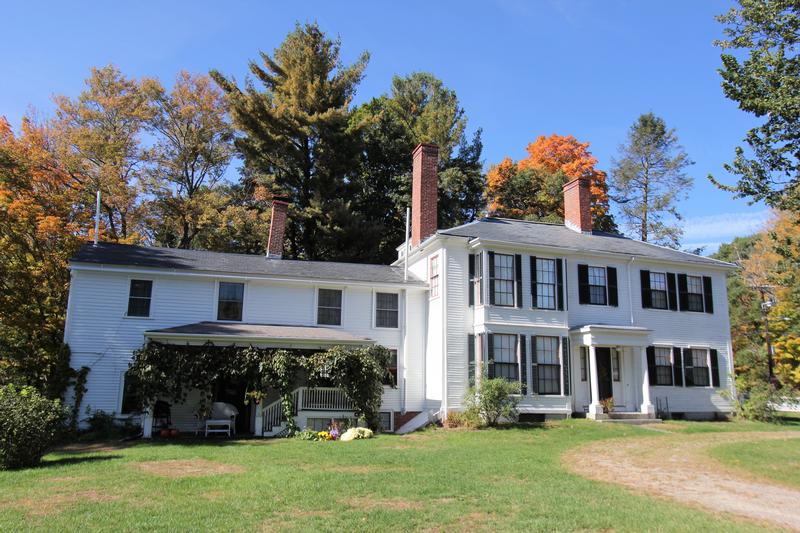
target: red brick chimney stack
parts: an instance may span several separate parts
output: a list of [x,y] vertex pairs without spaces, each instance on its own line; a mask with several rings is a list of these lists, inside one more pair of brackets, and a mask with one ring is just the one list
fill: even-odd
[[411,235],[411,245],[415,247],[438,230],[438,178],[437,174],[438,156],[438,146],[430,143],[421,143],[413,150],[412,195]]
[[581,177],[572,180],[563,186],[564,202],[564,213],[565,225],[569,228],[577,232],[586,233],[591,233],[593,226],[591,208],[591,200],[590,179]]
[[287,217],[288,203],[282,200],[273,200],[272,210],[267,253],[267,259],[282,259],[285,229]]

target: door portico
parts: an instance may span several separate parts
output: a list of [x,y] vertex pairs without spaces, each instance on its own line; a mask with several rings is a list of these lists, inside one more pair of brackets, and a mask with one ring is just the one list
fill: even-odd
[[[613,385],[610,374],[612,370],[612,356],[616,358],[616,371],[621,381],[625,375],[633,377],[631,392],[637,389],[641,391],[641,401],[637,410],[650,419],[655,416],[655,410],[650,398],[649,381],[646,349],[651,343],[652,331],[646,328],[634,326],[586,325],[570,329],[570,337],[573,346],[587,351],[589,398],[587,417],[594,419],[605,418],[601,401],[614,396]],[[622,372],[620,360],[633,370],[630,372]],[[636,397],[631,393],[625,402],[636,402]],[[619,358],[620,351],[627,356],[623,359]]]

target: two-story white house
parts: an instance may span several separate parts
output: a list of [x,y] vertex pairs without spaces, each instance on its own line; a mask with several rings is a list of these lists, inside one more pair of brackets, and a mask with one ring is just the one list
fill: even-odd
[[[592,230],[589,182],[578,178],[564,186],[565,224],[549,224],[487,217],[452,229],[437,229],[437,147],[424,143],[414,150],[411,239],[398,247],[398,259],[392,266],[281,260],[287,205],[275,201],[267,255],[260,256],[100,243],[84,246],[70,262],[71,280],[65,339],[72,351],[72,367],[90,367],[84,405],[123,416],[129,412],[125,374],[133,352],[149,340],[183,344],[233,344],[317,350],[336,345],[382,344],[391,350],[397,387],[385,387],[382,418],[386,429],[404,431],[463,407],[468,385],[486,375],[521,382],[520,412],[540,415],[604,417],[601,401],[612,398],[614,412],[654,418],[657,409],[688,417],[708,417],[727,414],[732,408],[721,392],[734,389],[726,279],[732,264]],[[243,405],[243,384],[223,383],[215,392],[216,398],[239,406],[239,431],[273,435],[281,429],[276,397],[257,405]],[[338,391],[300,388],[295,395],[300,426],[320,427],[333,417],[347,417],[348,403]],[[191,395],[186,404],[172,406],[172,424],[185,431],[196,428]]]

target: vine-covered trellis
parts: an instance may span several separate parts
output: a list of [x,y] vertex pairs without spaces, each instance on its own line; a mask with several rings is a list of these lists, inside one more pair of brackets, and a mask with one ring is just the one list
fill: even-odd
[[384,378],[388,375],[389,351],[382,346],[354,347],[338,346],[312,354],[282,349],[234,346],[219,346],[209,342],[202,345],[176,345],[150,341],[135,352],[130,367],[130,373],[138,383],[143,406],[150,405],[157,399],[163,398],[183,404],[191,390],[201,391],[200,411],[207,409],[213,397],[213,387],[222,380],[238,380],[247,383],[247,397],[258,401],[270,391],[277,391],[281,398],[283,412],[290,436],[296,431],[292,393],[305,372],[311,387],[325,382],[341,389],[354,406],[356,416],[364,419],[370,429],[378,429]]

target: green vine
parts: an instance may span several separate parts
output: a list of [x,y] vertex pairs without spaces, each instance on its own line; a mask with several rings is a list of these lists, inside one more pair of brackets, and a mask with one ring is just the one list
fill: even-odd
[[77,431],[79,412],[82,400],[87,390],[86,384],[88,379],[89,367],[84,366],[74,372],[73,401],[70,412],[69,425],[69,430],[73,432]]
[[141,386],[142,407],[149,405],[160,398],[183,404],[192,390],[203,391],[200,408],[206,410],[212,399],[213,386],[221,380],[240,379],[249,384],[245,397],[261,400],[271,389],[280,395],[282,412],[287,424],[287,433],[292,436],[298,429],[295,420],[296,409],[292,393],[300,384],[300,375],[307,374],[310,386],[333,382],[354,405],[356,416],[363,417],[372,429],[379,427],[379,411],[390,355],[386,348],[379,346],[356,348],[337,347],[311,355],[306,352],[252,347],[218,346],[208,343],[201,345],[171,345],[150,341],[134,354],[129,371],[137,377]]

